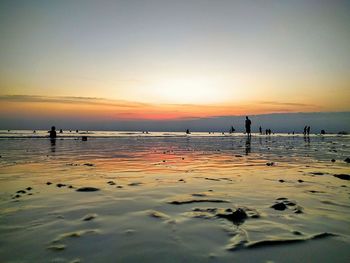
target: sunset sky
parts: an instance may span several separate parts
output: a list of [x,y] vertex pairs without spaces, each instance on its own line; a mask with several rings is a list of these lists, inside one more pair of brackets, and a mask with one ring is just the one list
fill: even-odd
[[141,119],[156,120],[287,112],[325,112],[350,111],[350,1],[279,1],[171,0],[79,1],[25,1],[0,1],[0,117],[8,116],[34,118],[75,116],[76,118],[116,120]]

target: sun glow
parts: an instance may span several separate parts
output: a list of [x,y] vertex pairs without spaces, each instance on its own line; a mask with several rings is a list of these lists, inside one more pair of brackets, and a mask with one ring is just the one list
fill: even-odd
[[185,78],[171,78],[163,79],[157,82],[152,83],[149,89],[152,95],[161,101],[165,103],[179,103],[183,104],[192,103],[200,104],[209,103],[214,103],[221,102],[225,100],[226,95],[220,87],[222,85],[222,81],[216,79],[201,77],[187,77]]

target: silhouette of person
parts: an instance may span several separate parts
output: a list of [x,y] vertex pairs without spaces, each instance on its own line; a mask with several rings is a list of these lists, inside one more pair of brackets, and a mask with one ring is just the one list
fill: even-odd
[[262,127],[260,125],[259,130],[259,132],[262,136]]
[[55,126],[52,126],[50,131],[49,132],[49,136],[51,139],[55,139],[57,135]]
[[304,136],[306,136],[307,132],[307,126],[305,126],[303,132]]
[[190,132],[188,128],[186,131],[186,134],[190,134]]
[[309,137],[310,133],[310,126],[308,126],[307,129],[307,134]]
[[229,134],[230,133],[231,134],[235,132],[235,130],[233,126],[231,126]]
[[63,131],[64,130],[60,129],[59,133],[63,133]]
[[249,116],[246,116],[245,125],[246,132],[248,136],[251,136],[251,120],[247,117]]

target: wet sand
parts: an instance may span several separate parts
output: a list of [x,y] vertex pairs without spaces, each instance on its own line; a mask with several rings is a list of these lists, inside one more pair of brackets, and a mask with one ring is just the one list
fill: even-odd
[[250,141],[244,135],[228,136],[131,136],[126,135],[117,137],[89,137],[86,142],[70,137],[59,138],[52,144],[48,138],[0,138],[0,262],[349,262],[350,226],[349,182],[350,164],[343,160],[350,157],[350,136],[313,136],[306,138],[299,136],[253,136]]

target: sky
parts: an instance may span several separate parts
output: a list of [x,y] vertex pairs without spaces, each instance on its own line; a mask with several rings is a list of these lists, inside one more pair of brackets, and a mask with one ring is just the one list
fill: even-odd
[[258,114],[302,112],[349,112],[350,106],[350,1],[287,1],[177,0],[79,1],[54,1],[10,0],[0,2],[0,122],[11,117],[32,120],[66,118],[74,116],[77,120],[112,121],[172,120]]

